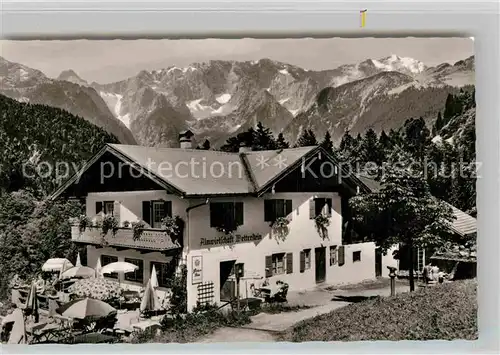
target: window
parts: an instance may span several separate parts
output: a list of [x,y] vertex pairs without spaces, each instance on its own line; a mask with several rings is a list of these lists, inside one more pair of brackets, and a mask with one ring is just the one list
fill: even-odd
[[161,228],[161,220],[167,216],[172,216],[172,201],[142,201],[142,217],[143,221],[147,223],[152,228]]
[[155,228],[161,228],[162,220],[166,216],[165,213],[165,207],[163,202],[161,201],[153,201],[152,204],[152,210],[153,214],[152,227]]
[[96,201],[95,206],[95,213],[96,215],[100,215],[101,213],[105,214],[109,214],[113,215],[114,213],[114,201]]
[[278,218],[283,217],[287,217],[292,211],[292,200],[276,199],[268,199],[264,201],[264,220],[267,222],[274,222]]
[[279,253],[271,255],[265,257],[265,273],[266,277],[271,277],[276,275],[289,274],[293,273],[293,253]]
[[168,287],[169,285],[169,280],[173,277],[175,270],[175,265],[173,262],[165,263],[155,262],[151,262],[150,265],[150,272],[152,269],[154,264],[154,266],[157,274],[158,284],[161,287]]
[[138,269],[133,272],[125,273],[125,280],[134,282],[143,283],[143,278],[144,270],[143,261],[139,259],[133,259],[125,258],[125,260],[124,261],[138,266]]
[[[101,266],[104,267],[104,266],[118,261],[118,257],[115,256],[101,255]],[[112,273],[110,274],[106,274],[103,276],[110,278],[118,279],[118,274],[116,273]]]
[[114,213],[114,201],[105,201],[103,205],[104,207],[104,214],[108,214],[113,215]]
[[353,262],[356,262],[361,261],[361,251],[354,251],[353,254]]
[[331,216],[332,208],[332,199],[330,198],[315,198],[310,200],[310,219],[314,219],[319,215],[321,214],[326,216],[329,217]]
[[238,226],[243,225],[243,202],[217,202],[213,203],[210,203],[210,226],[216,228],[223,228],[231,230],[235,230]]
[[300,259],[300,271],[302,272],[306,270],[311,268],[311,249],[306,249],[302,251],[301,250]]
[[336,264],[337,262],[337,253],[338,249],[337,246],[330,246],[330,266],[332,266]]
[[286,270],[285,257],[285,253],[280,253],[282,254],[276,254],[272,255],[272,276],[284,274]]

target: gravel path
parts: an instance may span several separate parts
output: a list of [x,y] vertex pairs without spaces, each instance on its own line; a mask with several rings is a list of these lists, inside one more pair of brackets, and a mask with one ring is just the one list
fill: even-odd
[[225,327],[217,330],[213,333],[202,340],[198,343],[216,343],[239,342],[274,342],[276,341],[273,335],[268,332],[264,331],[255,330],[240,328],[231,328]]

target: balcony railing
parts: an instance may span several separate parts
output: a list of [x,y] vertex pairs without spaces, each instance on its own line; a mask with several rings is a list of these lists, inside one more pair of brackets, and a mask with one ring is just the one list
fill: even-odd
[[103,245],[103,239],[106,244],[110,246],[160,251],[176,249],[181,247],[178,242],[174,242],[170,236],[162,230],[156,229],[144,229],[139,239],[135,240],[133,238],[133,230],[130,228],[119,228],[114,236],[111,231],[103,238],[101,228],[88,228],[81,232],[78,225],[72,225],[72,241],[82,243],[101,245]]

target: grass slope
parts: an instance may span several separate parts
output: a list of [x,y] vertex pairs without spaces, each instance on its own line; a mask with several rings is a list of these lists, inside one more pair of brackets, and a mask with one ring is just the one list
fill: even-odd
[[328,314],[322,315],[300,323],[283,335],[281,341],[303,342],[308,341],[350,341],[373,340],[426,340],[439,339],[443,340],[462,339],[474,340],[478,337],[477,321],[477,284],[475,280],[465,280],[437,286],[410,293],[401,294],[391,298],[378,298],[360,303],[352,304]]

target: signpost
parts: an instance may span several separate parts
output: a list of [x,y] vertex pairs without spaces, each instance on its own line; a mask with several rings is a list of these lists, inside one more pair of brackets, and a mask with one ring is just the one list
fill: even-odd
[[202,271],[203,265],[202,261],[202,257],[201,255],[199,256],[193,256],[192,259],[192,283],[193,285],[198,284],[203,282],[203,275]]
[[237,306],[237,310],[239,313],[240,309],[240,279],[245,276],[244,275],[244,264],[242,263],[238,263],[234,265],[235,269],[236,288]]

